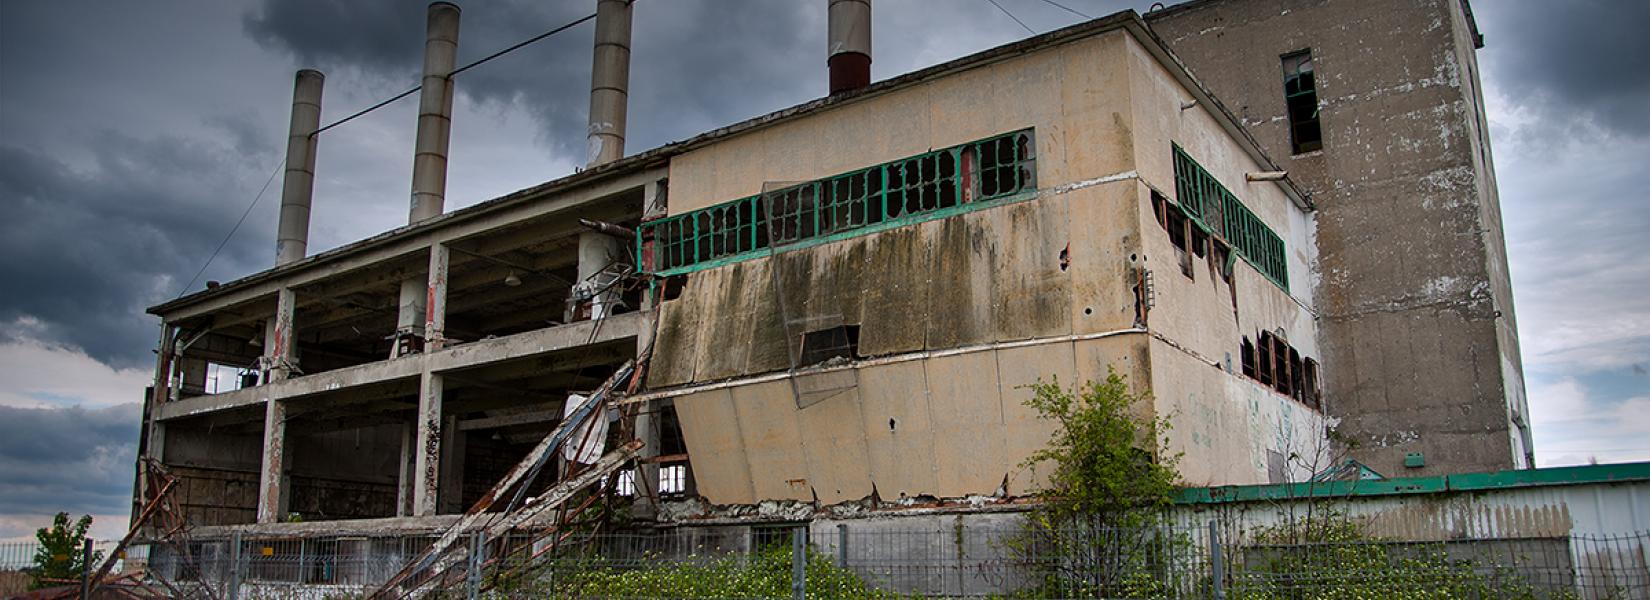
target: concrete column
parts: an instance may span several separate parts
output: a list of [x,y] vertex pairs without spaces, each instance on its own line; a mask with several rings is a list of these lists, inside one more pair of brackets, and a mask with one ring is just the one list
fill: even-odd
[[870,84],[871,46],[871,0],[828,0],[828,52],[829,90],[832,95],[865,87]]
[[434,2],[428,6],[426,44],[417,128],[409,218],[409,224],[417,223],[439,215],[443,212],[453,96],[453,80],[449,77],[456,65],[456,50],[458,42],[460,9],[457,5],[446,2]]
[[425,352],[439,350],[445,343],[444,335],[448,281],[449,249],[447,245],[440,243],[434,243],[430,250],[426,289],[424,333],[426,338],[425,345]]
[[415,475],[414,455],[417,450],[416,438],[417,430],[414,423],[409,422],[402,425],[401,442],[397,491],[397,501],[396,516],[411,516]]
[[466,443],[466,435],[457,427],[458,415],[449,415],[443,419],[442,451],[440,459],[440,487],[438,495],[437,513],[448,514],[463,512],[465,508],[462,503],[462,490]]
[[266,324],[263,364],[264,382],[280,381],[289,377],[296,362],[295,343],[293,339],[295,296],[291,289],[282,287],[277,292],[277,305],[275,315]]
[[437,514],[443,434],[444,426],[442,408],[444,381],[440,374],[426,372],[421,376],[416,439],[412,515],[417,516],[428,516]]
[[633,478],[635,493],[632,514],[639,519],[651,519],[657,515],[657,507],[654,503],[659,491],[659,465],[647,460],[660,456],[660,440],[658,407],[660,403],[656,401],[648,401],[639,407],[640,413],[636,418],[636,437],[644,443],[639,453],[636,471]]
[[[582,290],[575,293],[574,297],[584,297],[595,292],[604,282],[590,279],[614,262],[623,260],[627,249],[624,241],[606,234],[586,231],[579,234],[578,240],[577,287]],[[619,291],[615,285],[585,300],[591,305],[590,318],[597,319],[610,314],[620,297]],[[573,315],[568,315],[571,321]]]
[[260,475],[259,498],[257,508],[257,522],[262,523],[274,523],[282,520],[287,511],[285,487],[285,467],[284,447],[286,432],[287,406],[281,401],[269,398],[266,402],[266,414]]
[[303,259],[306,254],[318,138],[314,134],[319,128],[324,77],[321,72],[307,69],[296,72],[277,235],[276,262],[277,266]]
[[620,159],[624,156],[632,13],[632,0],[598,0],[589,117],[588,143],[589,147],[588,166],[593,167]]

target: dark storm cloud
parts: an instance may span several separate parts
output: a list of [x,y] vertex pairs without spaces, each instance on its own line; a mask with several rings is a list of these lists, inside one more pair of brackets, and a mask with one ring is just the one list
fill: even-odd
[[[632,153],[810,98],[823,87],[823,4],[784,2],[721,2],[705,1],[645,1],[637,6],[634,27],[629,149]],[[267,1],[244,18],[246,31],[262,44],[324,69],[414,84],[421,68],[425,2],[339,3],[325,0]],[[554,151],[583,161],[593,24],[586,23],[457,76],[457,92],[483,103],[521,104],[539,124],[539,141]],[[500,2],[468,5],[462,14],[459,61],[460,65],[589,14],[593,3]]]
[[[175,296],[187,273],[192,275],[237,217],[246,196],[229,174],[240,172],[234,150],[213,143],[179,138],[136,139],[109,132],[89,146],[90,164],[78,169],[24,147],[0,143],[0,280],[8,281],[9,293],[0,294],[0,324],[36,318],[43,337],[80,347],[95,359],[119,368],[144,363],[159,331],[142,312],[146,306]],[[270,244],[266,231],[245,231],[219,255],[218,272],[248,272],[261,262]]]
[[1561,125],[1592,125],[1598,131],[1642,137],[1650,135],[1650,43],[1650,36],[1644,35],[1644,24],[1650,21],[1650,2],[1627,2],[1596,0],[1553,2],[1545,0],[1502,0],[1476,3],[1477,16],[1488,45],[1481,53],[1503,92],[1519,106],[1540,111],[1540,117]]
[[49,514],[64,510],[76,514],[122,514],[130,508],[133,463],[136,456],[139,408],[136,403],[100,409],[35,409],[0,406],[0,505],[9,514]]

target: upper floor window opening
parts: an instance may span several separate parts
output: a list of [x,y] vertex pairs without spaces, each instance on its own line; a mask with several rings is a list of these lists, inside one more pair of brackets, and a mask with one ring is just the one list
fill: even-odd
[[1292,154],[1300,154],[1322,149],[1322,137],[1319,119],[1318,97],[1316,92],[1314,68],[1310,49],[1306,49],[1281,56],[1284,84],[1284,91],[1287,108]]

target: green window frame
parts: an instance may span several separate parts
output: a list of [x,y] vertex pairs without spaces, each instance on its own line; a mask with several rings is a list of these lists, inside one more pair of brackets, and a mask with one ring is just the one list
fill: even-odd
[[1281,288],[1288,290],[1288,276],[1286,248],[1282,238],[1176,143],[1173,147],[1173,159],[1177,207],[1200,228],[1225,242],[1258,271]]
[[1313,63],[1310,48],[1281,56],[1284,84],[1284,92],[1290,128],[1290,141],[1293,155],[1322,149],[1322,137]]
[[710,268],[765,255],[774,251],[827,242],[1029,198],[1036,190],[1034,130],[1024,129],[779,189],[644,223],[635,249],[639,265],[643,240],[654,241],[653,275],[667,276]]

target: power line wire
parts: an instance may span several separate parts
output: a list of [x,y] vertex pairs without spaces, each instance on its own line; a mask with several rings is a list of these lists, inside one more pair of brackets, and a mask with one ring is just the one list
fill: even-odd
[[1029,33],[1035,35],[1036,32],[995,0],[985,0],[995,7],[1017,23]]
[[[180,298],[187,293],[234,236],[265,193],[285,164],[284,158],[275,168],[266,182],[231,229],[201,268],[180,291],[176,297]],[[458,74],[595,18],[596,14],[592,13],[586,16],[562,25],[503,49],[454,70],[448,74],[449,79]],[[415,93],[422,89],[419,85],[320,128],[308,135],[312,137],[353,120]]]
[[[493,53],[487,56],[455,69],[448,74],[448,79],[465,71],[556,34],[595,18],[597,14],[593,13],[586,16],[562,25],[528,39]],[[314,136],[355,119],[415,93],[421,90],[421,84],[394,96],[318,129],[310,135]]]
[[1086,19],[1094,19],[1092,17],[1053,0],[1041,0],[1044,2]]
[[235,224],[196,274],[180,291],[176,297],[180,298],[191,289],[194,284],[226,246],[229,241],[242,225],[272,183],[275,176],[280,173],[286,162],[284,157],[275,168],[258,193],[249,204]]

